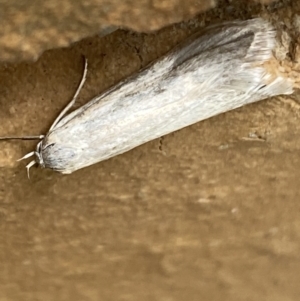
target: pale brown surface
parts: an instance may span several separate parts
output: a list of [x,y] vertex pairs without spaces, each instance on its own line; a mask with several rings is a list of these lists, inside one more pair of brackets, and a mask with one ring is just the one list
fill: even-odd
[[[300,246],[300,196],[299,189],[300,167],[300,151],[299,95],[298,91],[291,97],[279,97],[248,106],[210,119],[146,144],[125,154],[66,176],[51,171],[31,168],[31,182],[26,178],[25,162],[16,162],[17,158],[34,149],[35,142],[1,142],[0,157],[0,301],[59,301],[111,300],[148,301],[216,300],[225,301],[293,301],[299,300]],[[83,65],[82,54],[89,59],[89,74],[77,106],[82,104],[120,79],[145,65],[202,25],[219,19],[250,18],[260,11],[257,6],[253,9],[241,4],[229,12],[224,8],[217,9],[190,22],[167,28],[156,34],[148,35],[118,31],[109,36],[89,38],[68,49],[47,51],[35,64],[0,65],[0,119],[0,135],[13,134],[38,134],[45,133],[57,115],[72,96],[81,77]],[[296,20],[292,12],[300,11],[295,0],[290,6],[282,2],[271,11],[259,13],[273,20]]]
[[[45,50],[60,47],[66,47],[77,41],[90,36],[98,34],[102,35],[119,27],[132,29],[141,32],[147,32],[158,29],[173,23],[188,19],[215,6],[219,3],[225,2],[229,8],[232,1],[202,0],[121,0],[36,0],[32,1],[24,0],[0,0],[0,61],[18,62],[24,60],[32,61],[37,59]],[[277,0],[256,0],[252,1],[267,4],[272,2],[276,4]]]
[[149,31],[158,29],[164,26],[190,18],[196,14],[215,6],[215,0],[187,0],[183,1],[173,0],[63,0],[36,0],[32,1],[24,0],[0,0],[0,16],[1,20],[0,33],[0,61],[10,61],[14,62],[24,60],[34,60],[38,58],[44,50],[59,47],[64,47],[68,46],[72,43],[86,37],[98,34],[102,34],[109,30],[119,27],[133,29],[139,31]]

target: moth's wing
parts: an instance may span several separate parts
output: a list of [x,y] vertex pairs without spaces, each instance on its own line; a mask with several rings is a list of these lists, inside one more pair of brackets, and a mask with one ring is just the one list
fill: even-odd
[[[232,47],[235,52],[238,48],[237,42],[250,38],[248,46],[244,40],[242,49],[249,52],[248,58],[249,62],[259,59],[261,61],[268,59],[270,54],[270,49],[273,49],[275,32],[270,23],[260,18],[244,21],[233,21],[215,25],[207,28],[192,35],[163,56],[148,65],[138,72],[128,77],[102,93],[101,95],[97,96],[85,105],[67,115],[57,124],[55,128],[61,127],[74,118],[77,118],[82,112],[91,107],[107,100],[106,96],[120,90],[121,87],[125,87],[129,83],[135,83],[132,87],[133,92],[143,89],[145,84],[144,79],[147,78],[147,83],[155,82],[157,79],[169,74],[173,69],[190,59],[217,48],[223,49]],[[261,34],[264,39],[254,38]],[[255,39],[260,41],[255,42]]]
[[[236,22],[206,30],[206,36],[202,34],[170,53],[151,67],[132,77],[121,85],[117,85],[107,93],[94,100],[63,119],[58,125],[48,136],[46,140],[44,153],[53,168],[64,173],[68,173],[80,168],[93,164],[129,150],[141,144],[209,117],[270,96],[281,94],[288,94],[292,92],[292,84],[287,79],[280,76],[269,74],[267,69],[263,66],[264,62],[272,57],[272,51],[275,41],[275,32],[270,24],[260,19],[250,21]],[[47,144],[52,146],[47,150]]]

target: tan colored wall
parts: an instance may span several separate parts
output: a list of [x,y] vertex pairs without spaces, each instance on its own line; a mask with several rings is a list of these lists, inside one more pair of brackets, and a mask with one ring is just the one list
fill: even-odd
[[[122,155],[66,176],[45,170],[32,169],[30,182],[26,177],[25,162],[15,162],[18,158],[33,149],[35,142],[0,142],[0,301],[34,300],[95,301],[117,300],[142,301],[193,301],[206,300],[219,301],[268,300],[272,301],[299,300],[300,244],[300,194],[299,189],[300,167],[300,147],[299,96],[297,92],[292,97],[277,97],[218,116],[146,144]],[[221,2],[217,8],[184,23],[167,27],[155,34],[142,34],[120,30],[102,38],[96,35],[85,39],[68,48],[45,51],[36,62],[4,63],[0,64],[0,135],[45,133],[57,115],[73,95],[81,75],[83,65],[82,54],[88,58],[90,67],[87,81],[79,98],[78,106],[86,102],[92,97],[162,54],[182,39],[203,26],[221,20],[248,18],[261,15],[273,21],[281,34],[284,28],[291,37],[284,36],[277,50],[290,49],[293,60],[283,56],[282,66],[296,79],[298,69],[297,22],[300,9],[298,1],[279,1],[268,8],[245,1]],[[93,30],[86,28],[79,34],[75,28],[69,40],[61,40],[42,43],[28,39],[33,45],[21,52],[19,47],[0,52],[5,60],[31,59],[44,48],[65,45],[101,28],[95,25]],[[155,21],[152,12],[142,17],[139,25],[130,17],[121,19],[121,8],[114,22],[142,30],[148,25],[152,29],[164,24],[164,7]],[[195,12],[196,1],[184,1],[182,13],[168,11],[168,22],[178,20]],[[0,32],[0,48],[3,47],[4,34]],[[172,1],[159,1],[158,5],[168,4]],[[136,20],[142,14],[136,10]]]

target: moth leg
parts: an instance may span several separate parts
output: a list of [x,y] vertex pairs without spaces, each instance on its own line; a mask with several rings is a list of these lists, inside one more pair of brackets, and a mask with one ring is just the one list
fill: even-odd
[[21,158],[16,161],[20,161],[28,158],[34,155],[35,155],[35,151],[33,151],[27,154]]
[[26,166],[27,171],[28,179],[30,179],[30,171],[29,171],[31,167],[35,165],[36,163],[36,161],[32,160],[34,161],[32,161],[27,165]]

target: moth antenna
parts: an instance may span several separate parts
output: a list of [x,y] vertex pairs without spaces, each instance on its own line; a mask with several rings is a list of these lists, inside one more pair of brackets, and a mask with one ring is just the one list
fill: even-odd
[[27,154],[21,158],[16,161],[20,161],[28,158],[34,155],[35,153],[35,151],[33,151]]
[[83,86],[86,80],[87,70],[88,66],[88,62],[86,58],[85,59],[85,64],[83,73],[82,78],[74,96],[70,103],[65,107],[55,120],[50,128],[49,132],[53,129],[54,129],[57,124],[63,117],[67,112],[74,104],[75,103],[79,93]]
[[42,135],[38,135],[40,136],[24,136],[20,137],[18,136],[14,136],[0,137],[0,140],[40,140],[44,138],[46,136]]
[[32,161],[27,165],[26,166],[27,171],[28,179],[30,179],[30,168],[36,164],[36,161],[32,160],[34,161]]

